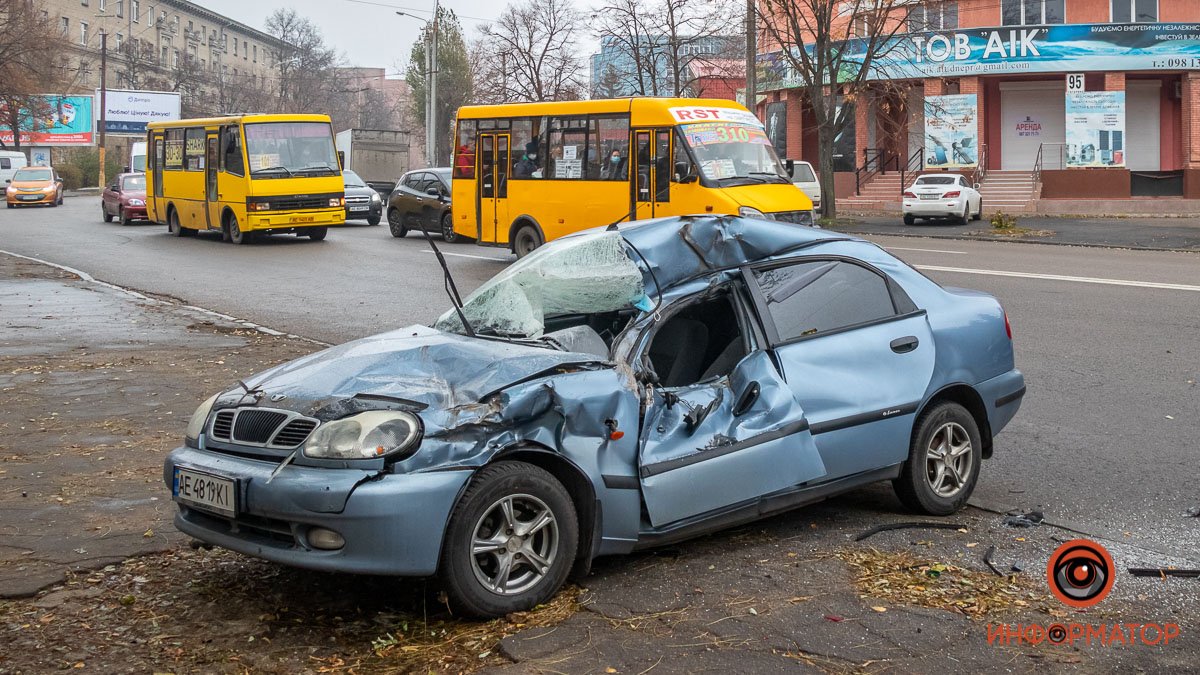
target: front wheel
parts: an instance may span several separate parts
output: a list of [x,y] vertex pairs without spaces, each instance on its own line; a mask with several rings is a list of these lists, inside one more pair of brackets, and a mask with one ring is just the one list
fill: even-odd
[[313,241],[321,241],[326,238],[328,231],[328,227],[316,227],[310,228],[304,233]]
[[931,515],[949,515],[961,509],[972,494],[978,478],[982,457],[982,442],[979,429],[973,416],[960,404],[949,402],[943,402],[928,410],[919,418],[907,461],[900,476],[892,482],[899,499],[911,510]]
[[380,214],[374,214],[369,216],[367,221],[370,226],[376,226],[380,224],[382,218]]
[[389,209],[387,213],[387,217],[389,225],[389,230],[393,237],[402,238],[407,235],[407,230],[402,217],[396,209]]
[[537,228],[530,224],[524,224],[514,234],[512,244],[512,248],[513,252],[518,258],[522,258],[532,252],[544,243],[541,234]]
[[235,215],[230,213],[224,233],[227,241],[237,245],[244,245],[253,242],[253,234],[245,232],[240,228],[240,224]]
[[108,212],[107,207],[102,205],[102,213],[103,219],[105,223],[111,223],[113,220],[113,216]]
[[550,599],[564,583],[572,567],[578,543],[578,525],[574,506],[564,487],[546,470],[521,462],[501,462],[480,470],[455,507],[448,528],[440,566],[440,572],[451,606],[460,613],[477,617],[494,617],[529,609]]
[[128,226],[132,224],[133,220],[125,216],[123,209],[123,207],[119,207],[117,215],[117,219],[121,222],[122,226]]

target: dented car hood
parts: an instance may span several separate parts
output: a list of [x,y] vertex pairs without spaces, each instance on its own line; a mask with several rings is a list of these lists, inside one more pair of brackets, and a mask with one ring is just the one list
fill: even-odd
[[[294,410],[307,415],[315,415],[333,402],[357,398],[389,398],[411,403],[418,409],[429,407],[446,409],[477,402],[489,395],[516,383],[567,368],[605,363],[594,355],[568,352],[503,341],[461,336],[422,326],[405,328],[353,341],[286,363],[246,380],[245,384],[266,405]],[[345,409],[341,414],[352,413],[354,409]],[[341,415],[316,415],[332,418]]]

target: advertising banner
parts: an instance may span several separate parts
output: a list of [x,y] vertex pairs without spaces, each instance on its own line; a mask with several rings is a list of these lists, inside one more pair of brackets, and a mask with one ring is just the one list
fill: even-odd
[[1066,94],[1066,120],[1065,131],[1067,167],[1123,167],[1125,163],[1124,135],[1125,129],[1125,91],[1093,91],[1089,92],[1071,92]]
[[780,158],[788,158],[787,143],[787,101],[769,103],[766,107],[766,128],[767,136]]
[[[117,90],[108,89],[105,98],[105,129],[107,133],[121,135],[145,135],[146,123],[156,121],[172,121],[181,119],[181,94],[173,92]],[[100,91],[96,90],[95,100],[100,102]]]
[[[94,116],[91,96],[68,96],[44,95],[39,98],[34,109],[20,110],[20,137],[22,145],[57,146],[85,146],[94,144]],[[0,132],[0,140],[9,145],[14,143],[13,130],[4,127]]]
[[[965,29],[899,35],[877,48],[867,79],[876,80],[1074,71],[1169,70],[1200,70],[1200,23],[1133,23],[1129,24],[1076,24]],[[763,90],[793,88],[803,84],[782,52],[758,55],[759,78]],[[861,68],[869,45],[863,39],[845,42],[847,50],[838,80],[850,80]]]
[[976,167],[978,160],[978,111],[976,94],[926,96],[924,104],[925,136],[925,168],[959,169]]

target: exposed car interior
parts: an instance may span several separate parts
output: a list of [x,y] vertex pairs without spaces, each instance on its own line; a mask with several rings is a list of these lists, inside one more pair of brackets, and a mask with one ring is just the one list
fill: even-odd
[[545,332],[540,340],[557,349],[592,354],[607,359],[614,339],[622,332],[638,311],[632,308],[615,311],[590,314],[577,314],[549,317],[545,318]]
[[740,322],[729,291],[725,290],[718,295],[689,305],[671,316],[655,331],[647,353],[648,360],[662,387],[681,387],[729,374],[737,363],[746,355],[746,342],[743,336]]

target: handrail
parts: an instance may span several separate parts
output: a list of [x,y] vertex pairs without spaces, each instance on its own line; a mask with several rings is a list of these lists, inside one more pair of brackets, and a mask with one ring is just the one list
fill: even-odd
[[[906,190],[907,184],[906,176],[911,172],[919,173],[924,167],[924,163],[925,147],[920,147],[909,156],[906,162],[900,170],[900,184],[899,189],[902,194]],[[917,163],[914,168],[914,161]]]
[[988,148],[987,144],[981,144],[976,167],[973,173],[973,178],[972,182],[975,184],[982,184],[986,177],[988,170]]
[[863,148],[863,164],[855,169],[855,173],[856,187],[855,194],[860,196],[862,186],[878,173],[886,173],[886,163],[888,156],[884,150],[877,148]]
[[1038,195],[1040,182],[1041,175],[1043,168],[1043,149],[1045,144],[1039,144],[1039,146],[1032,172],[1033,193]]

